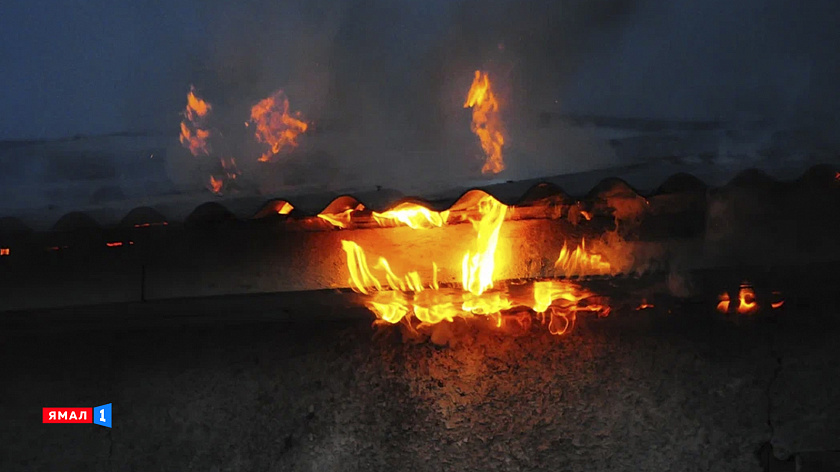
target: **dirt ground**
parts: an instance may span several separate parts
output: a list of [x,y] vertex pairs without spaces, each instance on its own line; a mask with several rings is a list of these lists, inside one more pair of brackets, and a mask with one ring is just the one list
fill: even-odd
[[[374,331],[367,317],[352,316],[345,320],[306,322],[307,312],[295,313],[298,322],[262,320],[237,321],[238,313],[201,322],[201,313],[147,314],[164,321],[148,326],[103,321],[100,326],[46,328],[46,322],[6,324],[0,332],[0,365],[4,386],[0,393],[0,469],[5,471],[286,470],[297,471],[440,470],[734,471],[793,470],[762,465],[759,451],[769,443],[777,456],[790,460],[775,467],[791,467],[809,452],[840,450],[840,353],[837,294],[821,289],[802,289],[781,308],[748,317],[718,314],[712,302],[657,300],[655,308],[643,311],[621,308],[604,318],[581,316],[572,334],[555,337],[537,325],[524,337],[470,330],[455,346],[403,342],[396,330]],[[46,406],[93,406],[113,402],[113,430],[92,425],[41,425],[41,409]]]

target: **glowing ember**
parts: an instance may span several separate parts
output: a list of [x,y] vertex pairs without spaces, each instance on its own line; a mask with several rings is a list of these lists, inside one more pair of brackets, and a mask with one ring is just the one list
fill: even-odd
[[641,304],[635,310],[639,311],[647,309],[654,308],[654,304],[649,304],[646,299],[643,299]]
[[371,217],[381,226],[389,226],[402,224],[410,227],[414,229],[436,227],[441,227],[447,223],[449,211],[437,212],[414,203],[407,202],[398,205],[392,209],[381,213],[373,212]]
[[750,314],[755,313],[758,309],[758,304],[756,303],[754,289],[747,283],[741,285],[738,297],[739,303],[736,311],[741,314]]
[[10,254],[10,248],[6,247],[2,247],[4,248],[0,248],[0,256],[9,256]]
[[463,107],[473,109],[473,116],[471,129],[478,137],[487,159],[482,169],[482,173],[491,173],[495,174],[501,172],[505,167],[502,154],[502,148],[504,144],[504,130],[499,111],[499,103],[492,90],[490,81],[487,72],[475,71],[475,76]]
[[582,240],[580,245],[573,251],[569,251],[565,242],[555,265],[555,269],[561,271],[565,276],[584,275],[594,275],[609,274],[611,270],[611,265],[603,259],[601,255],[588,253],[585,246],[585,240]]
[[[373,266],[369,265],[365,252],[356,242],[343,240],[342,247],[346,254],[351,286],[355,291],[370,296],[365,306],[376,315],[378,321],[388,324],[404,323],[413,330],[443,322],[458,319],[482,319],[490,321],[497,329],[508,325],[529,328],[532,316],[547,324],[550,332],[556,335],[564,334],[573,326],[576,312],[581,311],[608,314],[609,308],[597,303],[585,303],[595,295],[569,281],[541,281],[533,283],[531,292],[515,291],[506,286],[494,288],[494,274],[496,266],[496,253],[500,230],[508,207],[489,196],[478,202],[479,220],[471,220],[476,233],[473,249],[468,251],[462,261],[462,287],[441,287],[437,280],[438,268],[436,263],[432,262],[431,282],[425,282],[416,270],[401,275],[394,272],[386,259],[381,256]],[[424,216],[419,220],[408,218],[413,229],[435,224]]]
[[771,302],[771,306],[774,310],[775,309],[781,308],[784,304],[785,300],[781,298],[781,292],[777,291],[773,291],[772,294],[775,300]]
[[135,223],[134,228],[144,228],[154,226],[164,226],[168,225],[168,223],[164,221],[165,222],[145,223],[136,224]]
[[252,107],[251,112],[250,124],[255,125],[255,135],[258,141],[269,145],[270,149],[264,153],[258,160],[265,163],[283,150],[289,148],[297,147],[297,137],[308,129],[308,124],[302,120],[299,112],[289,114],[289,102],[282,90],[262,100]]
[[727,292],[723,292],[719,297],[719,302],[716,308],[719,312],[724,313],[728,313],[730,304],[730,298]]
[[[759,306],[756,300],[754,289],[750,284],[745,282],[739,288],[737,304],[735,309],[738,314],[751,314],[755,313],[759,310]],[[729,311],[731,299],[728,293],[724,292],[719,297],[719,302],[717,306],[717,310],[722,313],[728,313]],[[779,303],[778,306],[773,306],[773,308],[777,308],[781,306]],[[773,303],[771,306],[777,304]]]
[[276,209],[276,213],[280,215],[286,215],[290,213],[294,208],[289,202],[284,202],[277,208]]
[[237,167],[235,158],[232,157],[227,159],[224,158],[220,159],[221,166],[225,172],[226,177],[231,180],[235,180],[241,173]]
[[214,193],[218,195],[220,194],[224,184],[223,178],[217,178],[212,175],[209,178],[209,189]]
[[180,143],[186,148],[196,157],[200,154],[209,155],[210,149],[208,142],[210,135],[210,131],[204,127],[204,122],[212,108],[208,103],[196,96],[194,87],[191,88],[187,95],[187,104],[184,113],[184,119],[181,123]]

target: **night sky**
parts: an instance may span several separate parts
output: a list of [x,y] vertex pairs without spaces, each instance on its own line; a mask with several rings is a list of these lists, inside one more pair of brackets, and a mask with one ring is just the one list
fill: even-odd
[[520,109],[681,119],[768,119],[797,122],[836,117],[840,105],[837,81],[840,73],[840,10],[835,1],[730,0],[505,2],[435,0],[244,2],[182,0],[54,2],[41,0],[11,0],[0,9],[0,139],[46,138],[127,131],[176,132],[185,92],[192,83],[216,101],[233,109],[245,107],[278,88],[286,89],[294,107],[317,119],[345,120],[359,126],[398,123],[430,122],[461,104],[451,90],[461,90],[475,68],[490,68],[506,80],[512,109]]

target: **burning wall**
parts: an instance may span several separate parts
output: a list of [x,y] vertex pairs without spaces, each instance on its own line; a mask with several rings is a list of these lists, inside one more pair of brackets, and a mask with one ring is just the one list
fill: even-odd
[[[261,217],[241,219],[217,203],[203,206],[183,222],[161,216],[115,228],[101,228],[89,219],[66,219],[55,232],[24,234],[0,227],[0,247],[9,248],[9,255],[0,257],[4,309],[98,303],[103,292],[114,302],[254,293],[361,288],[352,282],[344,241],[355,243],[365,252],[368,269],[384,290],[374,291],[376,284],[362,284],[370,295],[357,298],[364,304],[376,301],[373,297],[397,297],[402,305],[413,308],[415,297],[433,297],[445,291],[443,303],[451,303],[458,316],[468,313],[499,323],[494,311],[465,308],[466,298],[498,297],[499,306],[520,306],[536,321],[543,305],[534,294],[533,282],[564,277],[574,283],[576,276],[689,271],[711,267],[798,264],[839,258],[831,230],[840,220],[831,204],[813,208],[813,201],[831,202],[839,198],[834,169],[816,168],[798,180],[751,191],[775,194],[776,199],[757,199],[754,207],[741,209],[729,195],[734,188],[747,189],[749,184],[710,190],[692,185],[675,189],[673,179],[657,193],[642,197],[625,184],[609,180],[596,191],[577,200],[548,185],[537,185],[522,198],[497,200],[485,191],[469,192],[456,201],[431,203],[414,200],[396,201],[372,209],[350,197],[339,198],[321,210],[321,216],[332,215],[333,222],[310,213],[305,202],[272,201],[259,211]],[[481,257],[490,246],[477,243],[483,218],[481,201],[485,208],[506,208],[492,257],[491,288],[483,283],[476,286],[489,259]],[[741,218],[748,214],[786,215],[787,223],[803,231],[775,234],[764,231],[774,221]],[[715,216],[708,209],[727,203],[734,231],[719,233],[707,228]],[[735,298],[740,279],[713,289],[714,295],[726,290]],[[89,278],[67,275],[80,270],[90,274]],[[417,305],[423,310],[437,306],[431,302]],[[409,290],[417,279],[423,291]]]

